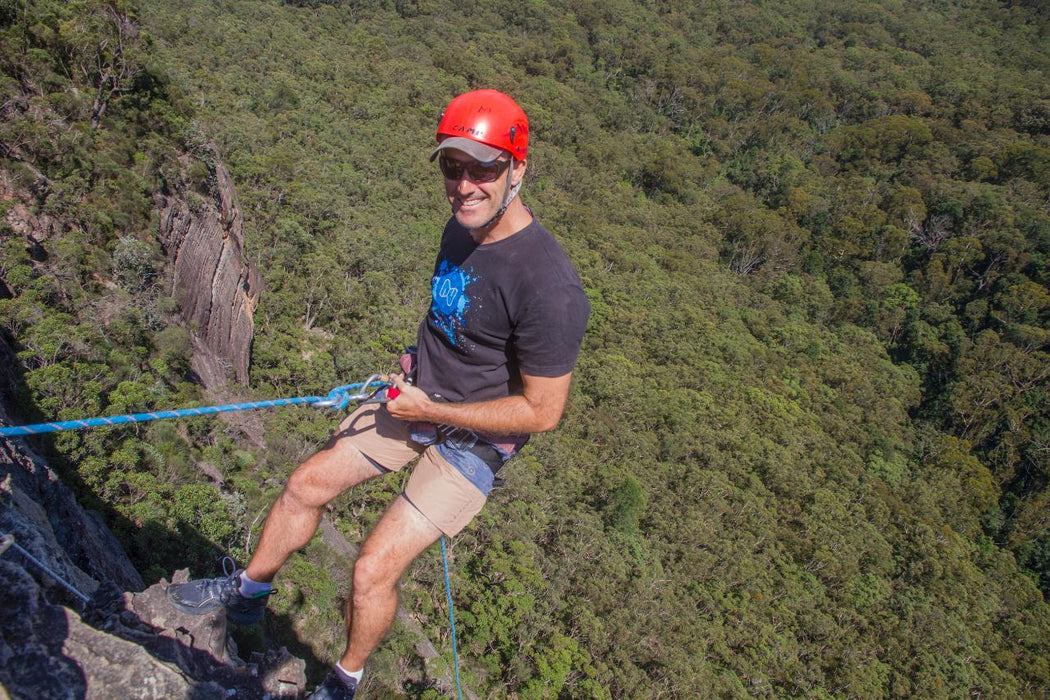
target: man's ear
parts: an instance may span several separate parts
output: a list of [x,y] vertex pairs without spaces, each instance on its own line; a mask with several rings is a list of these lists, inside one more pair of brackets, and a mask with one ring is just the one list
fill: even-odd
[[520,161],[514,160],[513,163],[513,170],[512,183],[515,187],[520,183],[527,169],[527,158]]

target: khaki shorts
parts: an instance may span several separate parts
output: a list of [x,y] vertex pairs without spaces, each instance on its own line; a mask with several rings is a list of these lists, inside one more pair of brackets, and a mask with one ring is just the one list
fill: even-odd
[[404,496],[410,503],[445,535],[451,537],[459,533],[480,511],[488,497],[439,453],[438,445],[424,445],[412,440],[410,424],[391,417],[383,405],[366,404],[351,413],[340,425],[335,438],[349,441],[381,471],[399,471],[417,457],[421,457],[411,474],[405,487]]

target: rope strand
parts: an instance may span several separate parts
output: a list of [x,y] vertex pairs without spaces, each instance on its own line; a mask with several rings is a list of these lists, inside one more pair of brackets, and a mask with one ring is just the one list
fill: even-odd
[[390,385],[377,375],[373,375],[364,382],[337,387],[331,390],[327,396],[306,396],[163,411],[91,418],[76,420],[0,428],[0,437],[14,437],[133,423],[140,423],[164,419],[206,415],[218,413],[251,410],[289,405],[308,404],[319,407],[328,407],[339,410],[343,409],[352,401],[366,401],[375,399],[380,392]]
[[453,655],[457,693],[458,699],[462,700],[462,692],[460,682],[458,655],[455,624],[454,617],[454,608],[450,582],[449,569],[446,548],[445,538],[443,534],[441,537],[441,547],[447,596],[449,607],[449,613],[452,641]]
[[8,546],[12,547],[21,554],[37,567],[53,579],[68,591],[80,599],[85,606],[90,602],[90,597],[82,593],[65,580],[59,575],[17,543],[12,535],[2,535],[0,538],[0,555],[6,550]]

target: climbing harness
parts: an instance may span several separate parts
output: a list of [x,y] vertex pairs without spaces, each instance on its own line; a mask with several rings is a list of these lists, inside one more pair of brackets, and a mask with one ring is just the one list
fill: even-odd
[[0,437],[14,437],[88,428],[147,422],[155,420],[249,410],[289,405],[308,404],[317,407],[327,407],[341,411],[352,401],[365,403],[384,402],[388,400],[386,389],[392,385],[379,374],[373,374],[361,383],[345,385],[334,388],[325,396],[308,396],[163,411],[90,418],[77,420],[0,428]]
[[7,534],[0,536],[0,556],[9,548],[13,548],[26,558],[33,564],[53,579],[68,591],[77,597],[86,606],[90,600],[89,596],[82,593],[26,550],[17,543],[13,535]]

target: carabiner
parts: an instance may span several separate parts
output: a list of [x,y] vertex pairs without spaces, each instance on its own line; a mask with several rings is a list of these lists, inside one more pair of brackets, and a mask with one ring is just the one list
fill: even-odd
[[[351,397],[351,400],[359,401],[363,403],[368,403],[385,402],[385,394],[380,395],[390,384],[385,379],[384,375],[376,373],[368,377],[362,384],[359,393]],[[378,385],[375,389],[369,390],[373,383]]]
[[[331,390],[326,399],[312,403],[319,407],[328,407],[338,410],[345,408],[352,401],[367,403],[380,400],[375,398],[383,389],[390,385],[383,379],[383,375],[376,373],[368,377],[363,383],[340,386]],[[348,393],[352,389],[358,389],[355,393]]]

